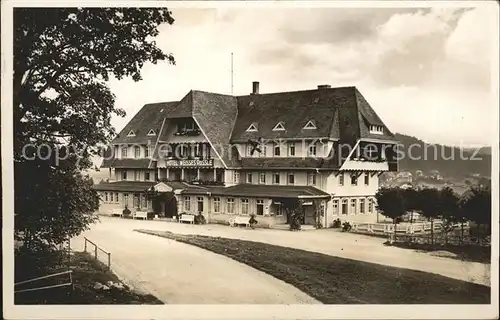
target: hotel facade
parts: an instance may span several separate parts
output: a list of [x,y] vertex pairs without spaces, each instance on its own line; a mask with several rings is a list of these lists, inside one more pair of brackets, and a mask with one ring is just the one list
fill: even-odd
[[299,199],[304,213],[303,224],[330,227],[335,219],[354,222],[374,222],[378,220],[375,199],[380,173],[398,170],[394,136],[355,87],[332,88],[326,84],[311,90],[260,94],[258,82],[254,82],[251,94],[243,96],[234,96],[191,90],[181,101],[147,104],[139,111],[111,143],[101,167],[109,169],[109,181],[95,185],[101,197],[100,213],[105,214],[127,207],[132,211],[151,212],[164,217],[173,217],[183,213],[202,213],[208,221],[226,223],[233,217],[255,215],[262,228],[288,224],[290,218],[283,209],[285,199]]

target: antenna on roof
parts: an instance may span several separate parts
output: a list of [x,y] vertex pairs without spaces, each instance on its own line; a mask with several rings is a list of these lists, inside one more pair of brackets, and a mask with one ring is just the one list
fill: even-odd
[[231,96],[233,93],[233,53],[231,53]]

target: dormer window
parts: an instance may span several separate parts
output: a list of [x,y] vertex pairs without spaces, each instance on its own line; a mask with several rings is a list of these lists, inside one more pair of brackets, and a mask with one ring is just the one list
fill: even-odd
[[258,131],[257,126],[257,124],[256,123],[252,123],[248,128],[246,131],[249,132],[256,132]]
[[278,122],[274,128],[273,127],[273,131],[283,131],[285,130],[284,123],[282,122]]
[[131,129],[127,135],[127,137],[132,137],[136,136],[135,132],[132,130]]
[[314,121],[313,120],[309,120],[303,128],[304,129],[317,129],[317,128]]
[[151,128],[147,134],[149,136],[155,136],[156,134],[154,130],[152,129]]
[[370,133],[375,134],[383,134],[383,126],[373,125],[371,125],[370,128]]

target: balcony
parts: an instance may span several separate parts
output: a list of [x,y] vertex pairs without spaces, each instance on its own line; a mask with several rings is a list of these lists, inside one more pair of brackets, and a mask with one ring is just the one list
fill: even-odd
[[192,129],[182,129],[178,131],[174,132],[174,136],[189,136],[189,137],[193,136],[197,136],[201,135],[201,130],[197,129],[198,128],[194,128]]

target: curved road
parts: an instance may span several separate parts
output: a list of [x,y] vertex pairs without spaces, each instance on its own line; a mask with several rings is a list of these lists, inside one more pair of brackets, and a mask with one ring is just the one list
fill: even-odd
[[[71,245],[74,250],[82,251],[84,247],[83,235],[111,253],[111,268],[115,272],[129,284],[139,290],[151,293],[166,303],[199,304],[287,304],[320,303],[293,286],[262,272],[223,256],[192,246],[163,238],[134,232],[132,228],[124,228],[120,220],[114,220],[103,218],[101,223],[94,225],[91,230],[71,241]],[[102,256],[103,262],[106,256]]]

